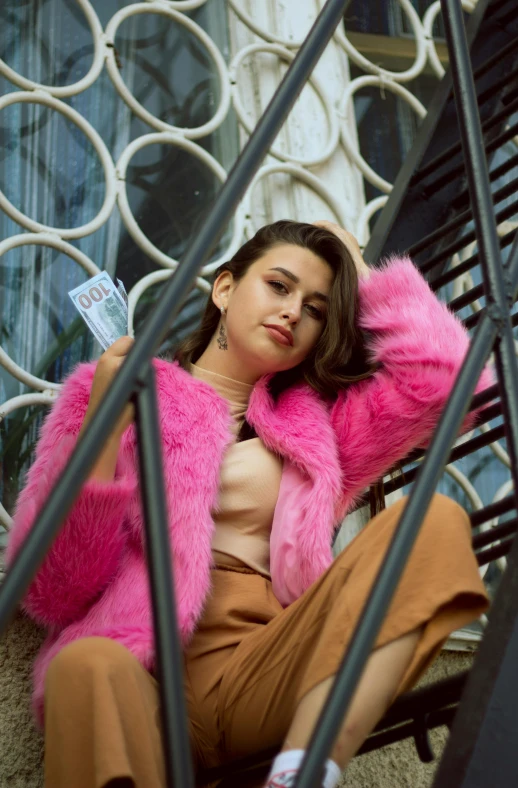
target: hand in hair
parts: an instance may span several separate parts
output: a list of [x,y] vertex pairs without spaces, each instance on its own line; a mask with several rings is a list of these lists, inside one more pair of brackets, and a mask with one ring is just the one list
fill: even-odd
[[360,247],[355,237],[349,232],[333,222],[325,220],[319,220],[312,223],[316,226],[320,227],[333,233],[343,242],[350,254],[355,264],[359,276],[366,277],[370,275],[369,269],[363,258]]

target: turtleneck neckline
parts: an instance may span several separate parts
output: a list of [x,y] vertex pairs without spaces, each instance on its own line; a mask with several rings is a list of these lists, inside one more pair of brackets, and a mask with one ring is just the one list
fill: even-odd
[[230,412],[235,424],[235,432],[238,432],[245,417],[250,397],[254,386],[251,384],[244,383],[211,371],[206,370],[191,363],[190,366],[190,372],[192,376],[209,384],[215,389],[220,396],[227,400],[230,406]]

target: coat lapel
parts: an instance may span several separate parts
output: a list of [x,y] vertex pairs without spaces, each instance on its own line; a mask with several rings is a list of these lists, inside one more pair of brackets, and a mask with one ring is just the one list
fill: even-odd
[[247,419],[267,447],[296,465],[313,483],[320,495],[327,496],[330,501],[336,502],[341,492],[341,472],[335,438],[326,406],[317,393],[306,384],[301,384],[285,390],[275,403],[268,390],[268,377],[264,377],[255,386],[251,397],[247,414]]

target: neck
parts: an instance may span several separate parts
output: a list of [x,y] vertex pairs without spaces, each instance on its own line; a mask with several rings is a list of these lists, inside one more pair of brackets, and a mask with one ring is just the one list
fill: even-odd
[[206,349],[199,358],[195,362],[197,366],[207,371],[222,375],[233,380],[251,385],[255,384],[261,375],[246,367],[241,359],[237,359],[230,350],[221,350],[218,346],[215,337],[213,337]]

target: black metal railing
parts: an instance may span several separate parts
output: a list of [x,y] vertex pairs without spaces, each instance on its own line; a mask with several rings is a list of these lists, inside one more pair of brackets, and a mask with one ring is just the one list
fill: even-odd
[[347,4],[346,0],[327,0],[304,42],[230,173],[200,231],[182,258],[174,276],[169,280],[158,302],[82,438],[15,560],[6,575],[0,593],[0,631],[4,630],[57,535],[61,526],[125,404],[130,400],[135,402],[142,492],[145,510],[146,534],[156,647],[157,675],[160,687],[165,760],[168,785],[178,788],[192,788],[194,781],[183,699],[181,654],[176,623],[171,557],[158,435],[154,374],[150,362],[193,284],[198,271],[207,259],[275,138],[342,17]]
[[[91,422],[5,578],[0,594],[0,629],[5,628],[48,551],[121,410],[130,399],[135,403],[141,484],[146,526],[146,547],[152,596],[158,682],[160,687],[167,785],[188,788],[194,785],[182,685],[182,663],[176,621],[171,558],[161,460],[154,373],[151,360],[207,258],[287,116],[345,10],[347,0],[328,0],[231,172],[201,230],[185,254]],[[297,788],[313,788],[342,722],[401,575],[484,366],[494,348],[497,360],[498,388],[504,423],[501,431],[507,438],[515,490],[512,500],[516,509],[518,437],[518,378],[509,305],[514,302],[518,289],[518,237],[514,241],[506,269],[502,265],[485,155],[495,140],[484,147],[468,50],[459,0],[441,0],[466,168],[471,206],[487,305],[479,317],[470,348],[424,460],[415,474],[416,480],[393,539],[339,669],[329,699],[317,723],[297,781]],[[516,523],[506,523],[498,534],[508,552]],[[484,559],[493,550],[481,537],[475,545]],[[414,710],[414,733],[417,741],[422,731],[416,729],[419,714]],[[446,720],[446,710],[435,709],[437,720]]]

